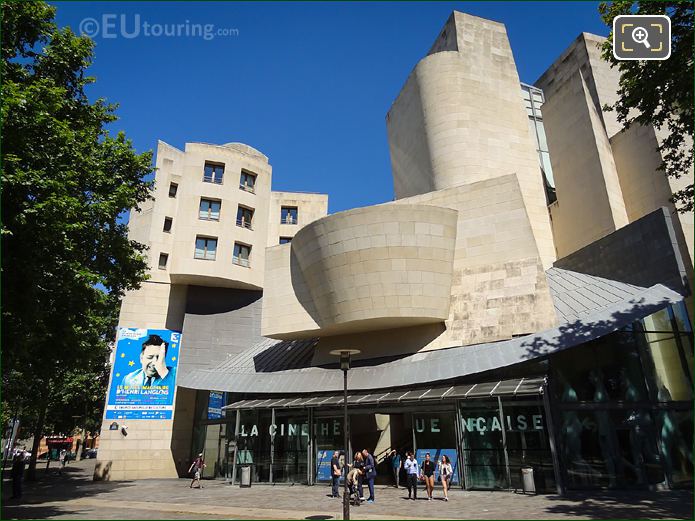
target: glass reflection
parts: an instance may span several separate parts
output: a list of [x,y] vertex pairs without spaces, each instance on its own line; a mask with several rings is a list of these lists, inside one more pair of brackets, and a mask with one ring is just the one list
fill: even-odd
[[669,483],[676,486],[685,483],[691,483],[693,474],[692,452],[693,442],[693,424],[692,411],[677,411],[668,410],[658,413],[659,445],[663,459],[664,467]]

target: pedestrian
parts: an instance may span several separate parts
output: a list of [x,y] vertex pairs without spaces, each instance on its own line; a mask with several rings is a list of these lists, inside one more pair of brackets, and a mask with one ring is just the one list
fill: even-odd
[[365,475],[364,479],[366,479],[368,484],[369,492],[369,498],[367,499],[367,503],[375,503],[375,495],[374,482],[377,474],[376,469],[376,462],[373,456],[368,449],[364,449],[362,452],[365,462]]
[[449,490],[453,474],[453,468],[450,460],[448,456],[444,455],[439,463],[439,475],[442,485],[444,496],[444,500],[448,502],[448,490]]
[[364,500],[363,491],[363,483],[365,471],[365,464],[364,459],[362,453],[358,451],[355,454],[353,462],[353,469],[358,469],[357,478],[357,488],[359,499],[360,501]]
[[67,456],[67,452],[65,449],[61,449],[59,455],[59,462],[60,464],[59,473],[61,476],[64,468],[65,468]]
[[408,499],[417,500],[417,483],[419,472],[419,466],[411,451],[407,453],[407,458],[404,463],[404,467],[406,474],[406,483],[408,490]]
[[201,476],[202,471],[206,466],[203,457],[203,453],[199,453],[198,457],[194,460],[189,470],[189,474],[192,473],[193,477],[189,487],[193,489],[193,483],[197,481],[198,487],[196,488],[202,489]]
[[341,475],[341,469],[339,457],[340,455],[339,451],[335,450],[331,462],[332,491],[332,497],[335,498],[341,497],[339,495],[339,482]]
[[20,450],[14,456],[11,470],[12,484],[12,491],[13,489],[12,498],[15,499],[21,499],[22,495],[22,483],[25,467],[25,450]]
[[427,452],[421,466],[421,479],[425,482],[427,495],[430,502],[433,498],[434,483],[435,463],[431,459],[430,454],[431,453]]
[[390,459],[391,467],[394,479],[395,487],[398,488],[399,486],[399,481],[401,465],[401,458],[395,449],[392,450]]

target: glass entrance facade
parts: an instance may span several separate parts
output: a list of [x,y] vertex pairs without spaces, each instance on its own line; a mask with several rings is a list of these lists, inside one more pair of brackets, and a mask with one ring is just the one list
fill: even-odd
[[[394,448],[402,455],[411,449],[421,461],[427,451],[436,460],[446,453],[455,468],[454,483],[467,489],[508,490],[521,488],[521,467],[532,466],[537,491],[553,492],[559,489],[610,488],[644,488],[664,484],[673,487],[692,486],[693,464],[693,379],[692,332],[683,306],[668,307],[624,329],[587,343],[552,354],[541,367],[547,375],[545,385],[521,397],[509,392],[495,396],[492,391],[505,382],[489,384],[491,392],[473,397],[442,398],[429,406],[415,401],[382,406],[350,405],[351,436],[348,453],[351,460],[354,450],[368,447],[376,457],[383,483],[392,478],[387,455]],[[204,415],[209,393],[200,393],[191,456],[203,450],[208,464],[204,476],[238,481],[238,465],[251,465],[254,483],[316,483],[330,480],[329,462],[334,450],[344,451],[342,411],[339,407],[285,409],[281,408],[229,410],[226,418],[212,419]]]
[[692,333],[683,307],[666,308],[625,329],[586,344],[560,352],[550,358],[553,413],[564,482],[568,488],[648,488],[664,482],[673,488],[692,484],[692,384]]

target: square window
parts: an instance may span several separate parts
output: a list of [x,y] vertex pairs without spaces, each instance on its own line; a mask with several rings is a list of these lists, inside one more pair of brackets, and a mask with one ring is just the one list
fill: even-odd
[[251,246],[239,242],[235,242],[234,247],[233,259],[233,263],[245,267],[250,267],[250,258]]
[[217,242],[217,238],[203,237],[199,236],[196,237],[195,254],[195,259],[210,260],[215,260],[216,256]]
[[177,194],[178,185],[179,184],[171,182],[169,188],[169,197],[174,198],[175,198]]
[[203,181],[216,184],[222,184],[223,180],[224,170],[224,165],[219,163],[206,162],[204,168],[204,172]]
[[292,237],[280,237],[279,240],[279,244],[286,244],[291,242],[292,241]]
[[281,206],[281,224],[297,224],[298,220],[298,207]]
[[168,260],[168,254],[166,253],[160,253],[159,257],[158,266],[159,269],[166,269],[167,264]]
[[173,219],[170,217],[165,217],[163,228],[163,232],[168,233],[170,233],[172,228],[173,223]]
[[249,229],[252,229],[252,221],[254,213],[253,209],[239,205],[237,215],[237,226]]
[[208,220],[219,221],[221,205],[221,201],[209,199],[201,198],[199,209],[199,219],[204,220]]
[[243,170],[242,169],[240,179],[240,189],[253,193],[255,193],[256,174]]

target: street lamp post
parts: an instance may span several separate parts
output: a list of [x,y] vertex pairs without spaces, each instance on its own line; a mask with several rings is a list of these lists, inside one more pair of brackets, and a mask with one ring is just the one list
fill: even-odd
[[349,451],[348,404],[348,372],[350,368],[350,356],[361,352],[355,349],[342,349],[331,351],[330,354],[340,357],[340,368],[343,372],[344,382],[343,418],[344,422],[343,426],[344,436],[344,460],[345,462],[344,469],[346,469],[344,479],[343,502],[343,520],[350,520],[350,508],[349,493],[347,479],[347,470]]

